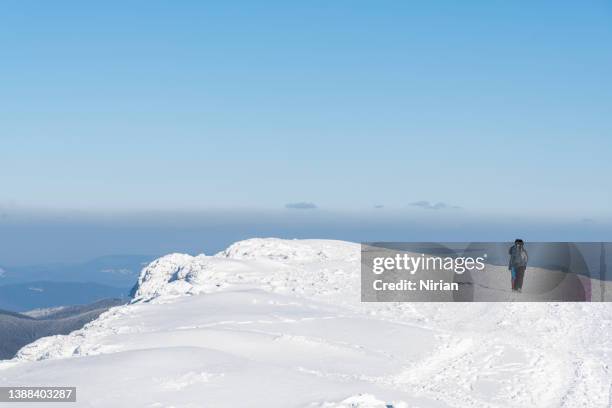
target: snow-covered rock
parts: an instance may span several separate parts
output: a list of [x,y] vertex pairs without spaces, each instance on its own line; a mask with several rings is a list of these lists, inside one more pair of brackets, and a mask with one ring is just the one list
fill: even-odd
[[142,270],[134,295],[135,302],[150,301],[161,296],[165,297],[209,293],[233,287],[256,287],[281,293],[290,292],[315,296],[323,296],[333,294],[350,286],[353,295],[358,288],[358,280],[360,248],[358,244],[328,240],[283,240],[271,238],[267,239],[252,239],[238,242],[214,256],[177,254],[168,255],[154,261]]
[[181,292],[179,288],[175,289],[171,283],[178,283],[182,285],[184,289],[188,289],[183,285],[186,273],[185,268],[188,268],[196,257],[185,254],[174,253],[160,258],[152,262],[143,269],[138,279],[137,289],[134,296],[137,299],[146,299],[161,295],[173,291],[177,293]]

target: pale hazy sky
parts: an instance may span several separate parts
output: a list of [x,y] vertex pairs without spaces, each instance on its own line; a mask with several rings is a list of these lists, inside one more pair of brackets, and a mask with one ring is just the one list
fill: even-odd
[[0,128],[0,222],[15,212],[45,213],[46,209],[110,211],[162,210],[178,213],[184,210],[278,210],[282,216],[303,211],[368,212],[376,205],[392,219],[395,212],[405,211],[416,218],[431,213],[505,221],[515,216],[580,225],[612,219],[612,75],[612,5],[606,1],[575,2],[549,1],[406,2],[402,1],[216,2],[184,1],[81,2],[3,1],[0,17],[1,81]]

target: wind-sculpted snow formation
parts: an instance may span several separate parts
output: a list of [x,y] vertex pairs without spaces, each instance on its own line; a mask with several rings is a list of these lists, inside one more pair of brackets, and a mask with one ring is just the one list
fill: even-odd
[[345,292],[348,285],[353,296],[359,289],[359,245],[345,242],[320,240],[288,241],[277,239],[253,239],[234,244],[222,252],[214,256],[199,255],[194,257],[183,254],[173,254],[165,256],[153,262],[142,271],[134,297],[138,301],[151,299],[161,295],[170,296],[189,294],[208,293],[238,287],[256,287],[281,293],[293,293],[316,296],[329,295],[340,291]]
[[608,304],[508,303],[361,303],[359,293],[359,245],[339,241],[254,239],[236,243],[215,256],[172,254],[154,261],[141,271],[132,304],[113,308],[82,329],[69,335],[44,338],[21,349],[16,358],[0,365],[0,382],[4,385],[46,384],[78,387],[78,406],[105,407],[307,407],[311,408],[440,407],[608,407],[611,401],[612,309]]

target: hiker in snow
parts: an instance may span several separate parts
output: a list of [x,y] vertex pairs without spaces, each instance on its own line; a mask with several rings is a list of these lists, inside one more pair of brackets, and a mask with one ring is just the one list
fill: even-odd
[[524,241],[521,239],[516,239],[513,246],[509,250],[510,259],[509,262],[509,269],[511,272],[511,276],[512,290],[515,291],[521,292],[523,283],[524,276],[528,260],[528,254],[524,246]]

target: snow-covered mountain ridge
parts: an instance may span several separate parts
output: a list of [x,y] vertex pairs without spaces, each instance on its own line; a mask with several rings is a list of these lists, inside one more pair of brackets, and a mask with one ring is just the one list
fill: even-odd
[[83,329],[68,335],[45,338],[23,348],[16,359],[0,365],[0,382],[9,385],[39,384],[79,386],[79,406],[180,407],[384,407],[390,403],[397,407],[608,407],[611,401],[612,309],[609,304],[505,303],[361,303],[359,295],[359,244],[338,241],[254,239],[236,243],[215,256],[172,254],[152,262],[141,271],[132,304],[111,309]]
[[358,244],[328,240],[284,240],[269,238],[267,239],[252,239],[235,243],[225,250],[213,256],[198,255],[172,254],[159,258],[144,268],[140,275],[134,297],[135,301],[148,301],[161,296],[179,296],[187,294],[209,293],[230,288],[243,287],[256,287],[281,293],[291,292],[302,295],[319,296],[328,296],[343,290],[345,296],[349,285],[352,296],[359,287],[359,276],[360,248]]

